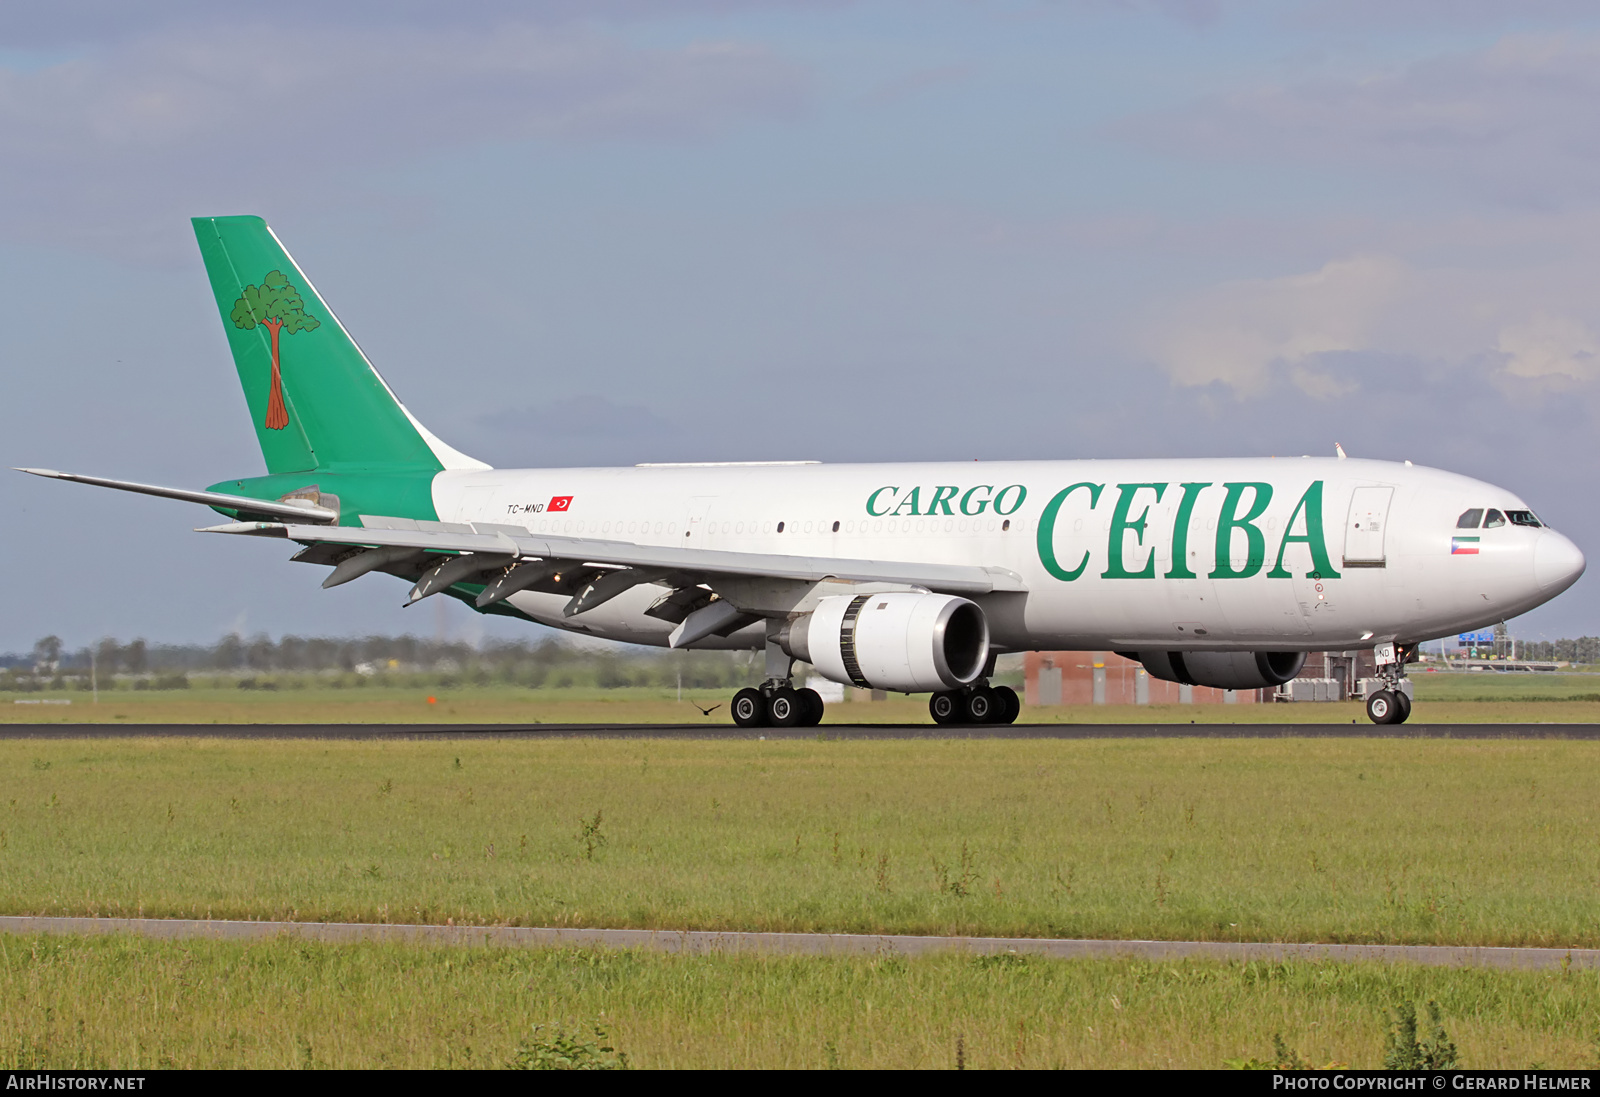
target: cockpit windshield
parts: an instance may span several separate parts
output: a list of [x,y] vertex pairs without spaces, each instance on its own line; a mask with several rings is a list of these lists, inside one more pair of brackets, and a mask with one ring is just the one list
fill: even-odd
[[1495,509],[1474,508],[1464,511],[1459,517],[1456,525],[1457,529],[1493,528],[1504,527],[1508,521],[1511,525],[1536,528],[1540,528],[1544,525],[1533,512],[1525,510],[1509,510],[1503,513]]

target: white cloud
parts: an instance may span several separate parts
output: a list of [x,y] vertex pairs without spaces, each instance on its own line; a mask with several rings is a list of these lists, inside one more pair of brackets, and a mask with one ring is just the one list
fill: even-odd
[[1594,334],[1600,311],[1582,290],[1592,283],[1590,264],[1550,264],[1536,269],[1423,267],[1383,254],[1335,260],[1310,273],[1225,283],[1191,295],[1170,306],[1149,328],[1144,350],[1176,383],[1190,387],[1221,383],[1240,395],[1256,395],[1281,378],[1312,397],[1326,399],[1354,392],[1358,385],[1334,355],[1373,353],[1393,360],[1448,368],[1483,362],[1506,381],[1572,385],[1600,381],[1600,339]]
[[1588,382],[1600,377],[1600,342],[1585,323],[1570,317],[1540,313],[1524,323],[1505,326],[1501,331],[1497,349],[1508,358],[1504,370],[1513,377],[1537,380]]
[[1220,382],[1244,392],[1263,388],[1276,368],[1289,367],[1302,388],[1315,395],[1335,395],[1341,390],[1337,381],[1313,369],[1315,357],[1329,352],[1369,350],[1379,323],[1396,309],[1410,290],[1411,273],[1404,264],[1388,256],[1364,256],[1330,262],[1317,271],[1279,278],[1230,282],[1200,293],[1178,306],[1166,321],[1156,327],[1151,349],[1156,360],[1179,385],[1197,386]]

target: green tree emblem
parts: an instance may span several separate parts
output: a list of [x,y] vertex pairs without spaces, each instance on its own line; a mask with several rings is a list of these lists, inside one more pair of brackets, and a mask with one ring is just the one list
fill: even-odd
[[304,302],[297,290],[281,271],[273,270],[263,278],[261,285],[246,287],[230,313],[230,319],[237,328],[250,331],[259,324],[265,326],[270,333],[271,353],[271,385],[265,425],[268,429],[281,430],[288,425],[288,416],[283,398],[280,368],[280,332],[294,333],[315,330],[321,322],[304,311]]

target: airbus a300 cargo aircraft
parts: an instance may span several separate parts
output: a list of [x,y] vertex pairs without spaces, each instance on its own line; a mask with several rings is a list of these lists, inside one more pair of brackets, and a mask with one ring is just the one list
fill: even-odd
[[1160,679],[1232,689],[1266,688],[1292,679],[1310,651],[1374,648],[1388,687],[1369,697],[1368,714],[1381,724],[1404,721],[1411,705],[1399,682],[1419,641],[1492,624],[1540,605],[1574,584],[1586,566],[1582,553],[1507,489],[1408,463],[1335,458],[990,462],[855,465],[767,462],[498,471],[440,442],[399,402],[261,218],[218,216],[193,223],[268,472],[190,491],[40,470],[28,472],[206,504],[231,520],[206,532],[287,539],[301,546],[293,559],[330,568],[326,588],[378,571],[407,581],[412,602],[443,593],[478,608],[589,635],[655,646],[765,650],[765,683],[735,695],[731,714],[740,726],[816,724],[823,712],[816,692],[792,687],[792,662],[802,659],[834,682],[931,696],[931,716],[940,722],[1012,722],[1020,706],[1013,690],[988,685],[997,653],[1044,649],[1119,650]]

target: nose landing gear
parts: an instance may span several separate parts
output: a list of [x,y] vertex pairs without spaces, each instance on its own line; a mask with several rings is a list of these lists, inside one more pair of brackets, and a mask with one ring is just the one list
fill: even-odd
[[1373,723],[1383,725],[1403,723],[1409,717],[1411,709],[1411,701],[1403,691],[1398,689],[1383,689],[1374,692],[1367,699],[1367,714]]
[[1404,687],[1405,677],[1404,665],[1415,658],[1416,645],[1384,644],[1375,649],[1377,675],[1384,681],[1384,687],[1370,694],[1366,703],[1367,713],[1373,724],[1394,725],[1404,723],[1410,716],[1413,702]]

